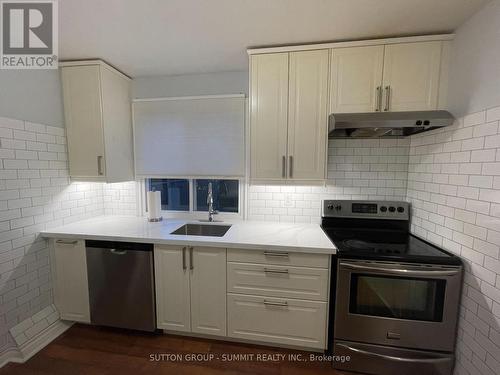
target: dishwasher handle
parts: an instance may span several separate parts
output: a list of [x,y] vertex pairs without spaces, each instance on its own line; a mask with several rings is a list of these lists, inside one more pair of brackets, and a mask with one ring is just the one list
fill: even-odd
[[109,249],[112,254],[117,255],[123,255],[127,254],[127,250],[119,250],[114,248],[110,248],[112,249]]

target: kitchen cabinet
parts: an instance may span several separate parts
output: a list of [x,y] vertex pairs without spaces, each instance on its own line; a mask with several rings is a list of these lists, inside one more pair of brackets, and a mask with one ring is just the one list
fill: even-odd
[[226,336],[226,249],[183,246],[166,246],[160,245],[155,247],[155,266],[156,288],[157,318],[157,328],[166,330],[190,332],[222,336]]
[[251,97],[250,128],[251,178],[267,180],[320,180],[325,178],[326,145],[327,139],[328,50],[255,55],[251,59]]
[[228,249],[227,256],[227,313],[228,337],[314,349],[326,349],[329,298],[330,256],[322,254],[290,253],[283,251]]
[[81,240],[75,240],[57,239],[53,241],[51,257],[54,292],[54,302],[59,312],[61,319],[86,323],[90,323],[90,314],[88,284],[87,269],[85,246],[85,241]]
[[384,45],[354,47],[331,49],[331,61],[330,84],[331,89],[330,98],[330,108],[329,113],[345,113],[368,112],[379,111],[380,107],[382,91],[382,78],[384,54]]
[[228,298],[228,330],[230,337],[269,343],[326,350],[326,327],[327,303],[323,302],[292,299],[273,298],[257,296],[236,294],[229,293]]
[[186,247],[170,246],[156,246],[154,252],[155,281],[155,285],[157,312],[157,328],[178,331],[191,332],[190,306],[190,274],[188,269],[187,260]]
[[385,46],[383,78],[384,102],[382,105],[384,111],[407,111],[430,110],[437,109],[438,104],[440,69],[442,42],[438,41],[430,42],[408,43],[389,45]]
[[277,179],[286,178],[287,131],[288,91],[288,69],[289,53],[277,53],[252,56],[250,64],[251,76],[250,136],[251,170],[251,177],[259,179]]
[[294,52],[289,55],[289,94],[288,117],[288,156],[287,175],[289,179],[306,180],[321,180],[325,178],[325,172],[327,141],[327,133],[328,69],[329,56],[327,50],[315,50],[317,51]]
[[68,149],[70,177],[77,179],[112,182],[127,181],[134,179],[133,162],[130,83],[130,79],[112,67],[98,60],[90,61],[74,61],[62,63],[61,73],[63,92],[64,109]]
[[441,58],[447,47],[442,41],[428,41],[424,42],[399,43],[382,45],[339,48],[333,48],[331,52],[330,94],[330,113],[345,113],[391,111],[413,111],[434,110],[445,105],[439,100],[446,88],[445,66],[447,59]]

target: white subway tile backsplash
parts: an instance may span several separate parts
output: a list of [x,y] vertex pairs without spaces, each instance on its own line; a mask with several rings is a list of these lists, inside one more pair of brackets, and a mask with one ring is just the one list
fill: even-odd
[[[410,139],[335,139],[329,140],[328,159],[328,180],[326,186],[278,186],[250,185],[248,197],[248,218],[259,220],[297,222],[319,222],[321,213],[321,200],[326,199],[381,199],[404,200],[406,195]],[[286,193],[291,193],[290,199],[286,199]]]
[[[495,185],[495,178],[500,175],[500,166],[497,161],[500,144],[498,121],[500,114],[500,107],[466,116],[463,120],[464,128],[460,129],[447,128],[411,137],[410,155],[418,155],[422,157],[409,159],[407,199],[411,202],[414,208],[412,218],[412,232],[461,256],[465,262],[466,270],[464,291],[465,295],[462,301],[462,311],[459,326],[459,339],[457,345],[458,368],[462,373],[472,375],[478,373],[486,374],[495,373],[493,365],[500,352],[500,346],[495,333],[500,331],[498,321],[500,310],[498,306],[500,295],[500,263],[499,259],[500,229],[500,218],[495,215],[497,203],[500,208],[500,182]],[[444,202],[439,205],[438,212],[445,217],[444,228],[448,231],[443,231],[438,225],[432,226],[425,220],[433,214],[432,197],[436,190],[439,184],[439,194],[445,196]],[[461,154],[456,152],[448,159],[448,153],[458,144],[440,143],[440,139],[431,140],[435,134],[461,142]],[[432,172],[422,166],[431,156],[435,163],[442,163],[440,168],[435,168]],[[433,184],[422,184],[424,170],[432,174]],[[449,185],[457,185],[457,190],[451,189]],[[426,149],[420,147],[425,139]]]

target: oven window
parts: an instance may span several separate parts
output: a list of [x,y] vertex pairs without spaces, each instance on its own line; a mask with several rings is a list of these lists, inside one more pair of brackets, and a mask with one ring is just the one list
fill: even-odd
[[442,321],[446,280],[423,279],[351,274],[351,292],[349,309],[350,313],[410,320],[432,321],[437,322]]

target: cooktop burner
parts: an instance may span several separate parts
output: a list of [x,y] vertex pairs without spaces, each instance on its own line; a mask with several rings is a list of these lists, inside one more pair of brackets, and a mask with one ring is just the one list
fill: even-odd
[[[337,247],[339,257],[346,258],[422,263],[458,265],[462,263],[459,258],[409,233],[409,207],[407,203],[395,202],[375,202],[337,201],[325,201],[325,214],[322,220],[322,227],[324,231]],[[394,211],[383,209],[387,206],[404,207],[403,212]]]

